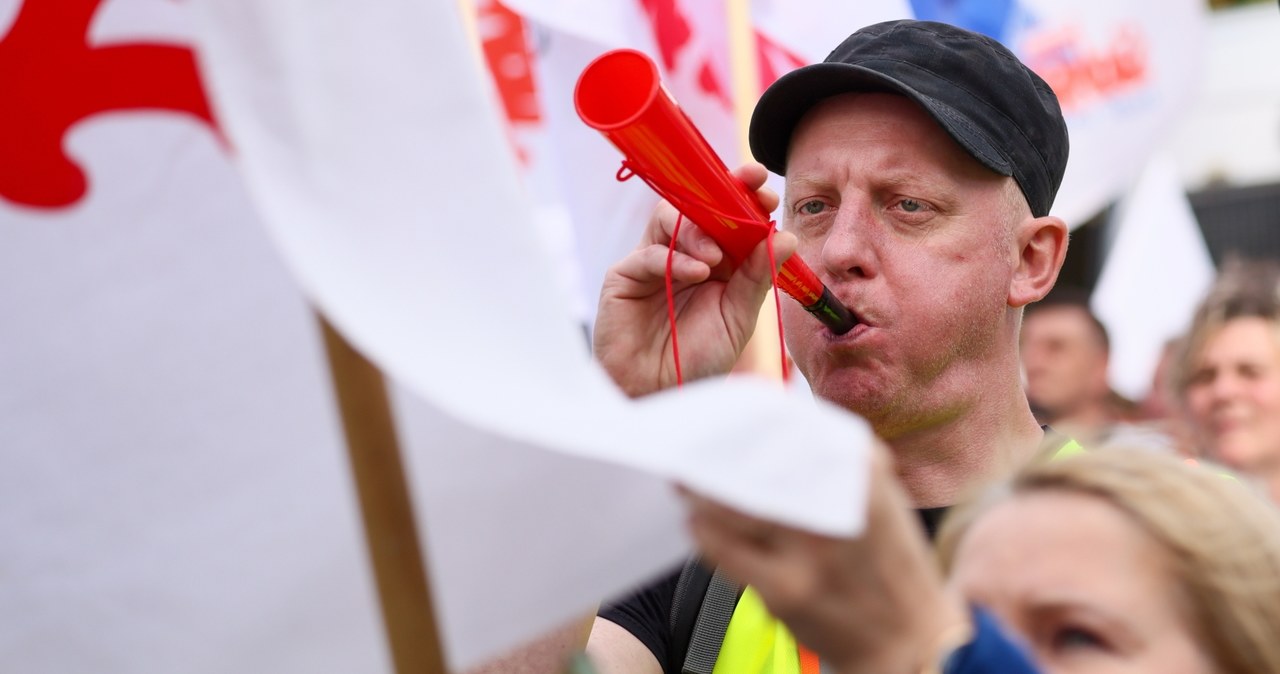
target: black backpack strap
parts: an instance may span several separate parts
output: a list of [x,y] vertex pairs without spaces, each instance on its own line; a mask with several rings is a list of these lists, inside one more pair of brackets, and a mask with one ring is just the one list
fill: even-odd
[[664,671],[677,674],[681,672],[696,620],[713,573],[702,564],[700,557],[690,557],[684,565],[678,579],[669,617],[670,639],[667,652],[668,662]]
[[682,674],[711,674],[742,590],[741,586],[730,580],[718,570],[713,571],[705,567],[699,558],[691,558],[685,565],[678,580],[670,617],[671,635],[668,652],[669,661],[667,671]]
[[740,585],[731,580],[717,569],[713,574],[696,621],[685,660],[682,674],[712,674],[717,659],[733,614],[743,589]]

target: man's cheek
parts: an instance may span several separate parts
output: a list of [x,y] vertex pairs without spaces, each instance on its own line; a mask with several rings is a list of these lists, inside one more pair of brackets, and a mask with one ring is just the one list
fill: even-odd
[[789,298],[783,298],[781,318],[788,348],[794,349],[791,344],[795,341],[799,347],[799,339],[793,340],[793,336],[797,337],[802,333],[811,332],[815,325],[820,325],[813,317],[806,312],[799,302]]
[[822,265],[822,242],[810,239],[803,238],[799,238],[797,249],[797,254],[819,274],[826,268]]

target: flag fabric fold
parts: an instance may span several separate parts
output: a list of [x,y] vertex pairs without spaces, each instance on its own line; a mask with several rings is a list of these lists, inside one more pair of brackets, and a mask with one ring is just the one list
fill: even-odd
[[[768,383],[745,380],[707,382],[633,402],[623,397],[589,357],[570,304],[555,289],[550,259],[533,235],[528,208],[492,97],[454,7],[401,0],[371,6],[353,1],[325,4],[220,0],[199,5],[206,23],[199,46],[217,114],[224,124],[255,202],[301,287],[348,339],[417,399],[457,423],[440,426],[430,443],[410,448],[416,484],[448,466],[434,446],[474,442],[478,433],[489,450],[528,448],[627,469],[639,479],[674,479],[751,512],[827,533],[855,534],[861,523],[869,429],[859,419]],[[619,502],[581,478],[575,486],[550,471],[522,476],[532,487],[546,475],[543,499],[496,521],[504,527],[459,538],[439,537],[465,531],[469,514],[483,508],[494,482],[462,483],[447,493],[460,499],[419,510],[450,664],[460,669],[542,631],[677,561],[685,549],[680,519],[670,500]],[[521,574],[503,574],[510,560],[473,554],[476,545],[509,550],[510,539],[533,545],[558,539],[535,528],[518,535],[510,527],[518,521],[561,532],[579,525],[537,516],[582,507],[582,494],[597,494],[589,508],[612,516],[611,537],[520,551]],[[653,532],[649,542],[628,535],[632,530]],[[540,558],[550,567],[528,566]]]

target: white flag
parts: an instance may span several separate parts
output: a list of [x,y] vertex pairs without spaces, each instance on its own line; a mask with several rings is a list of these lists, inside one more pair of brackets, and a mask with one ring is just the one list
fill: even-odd
[[588,322],[593,321],[598,291],[607,269],[634,247],[658,197],[637,178],[621,184],[616,177],[623,156],[598,133],[586,126],[575,113],[573,95],[578,76],[590,61],[612,48],[635,48],[651,56],[658,66],[665,85],[728,166],[736,166],[742,159],[736,131],[731,74],[728,61],[726,9],[722,0],[695,3],[677,0],[624,0],[608,2],[586,2],[566,0],[509,0],[504,4],[521,13],[534,29],[539,49],[535,57],[538,92],[545,116],[547,152],[530,168],[543,184],[553,185],[574,230]]
[[1140,399],[1150,390],[1153,374],[1166,340],[1183,334],[1189,325],[1196,306],[1211,284],[1215,273],[1213,263],[1171,159],[1163,155],[1151,161],[1130,193],[1121,202],[1114,217],[1115,237],[1090,303],[1111,334],[1110,380],[1116,391],[1132,399]]
[[29,674],[380,671],[389,667],[351,484],[314,318],[267,239],[203,109],[200,84],[189,48],[189,10],[180,3],[120,0],[109,3],[0,0],[0,193],[0,589],[0,671]]
[[1157,149],[1167,142],[1199,86],[1204,56],[1205,5],[1198,0],[1021,0],[1012,4],[1005,43],[1055,89],[1067,120],[1071,146],[1066,175],[1052,210],[1074,228],[1099,213],[1131,185]]

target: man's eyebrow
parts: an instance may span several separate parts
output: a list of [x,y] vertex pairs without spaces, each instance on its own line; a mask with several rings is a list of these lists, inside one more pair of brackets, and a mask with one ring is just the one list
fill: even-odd
[[[877,173],[874,186],[879,189],[902,189],[909,193],[916,193],[919,197],[946,202],[955,200],[957,196],[956,186],[944,179],[931,179],[918,172],[904,168],[889,168]],[[832,189],[832,181],[824,178],[802,174],[793,177],[788,175],[785,183],[783,199],[784,203],[789,202],[793,195],[813,191],[821,192]]]
[[787,176],[784,185],[784,201],[795,191],[799,190],[803,191],[828,189],[831,185],[831,181],[813,177],[801,175],[797,176]]

